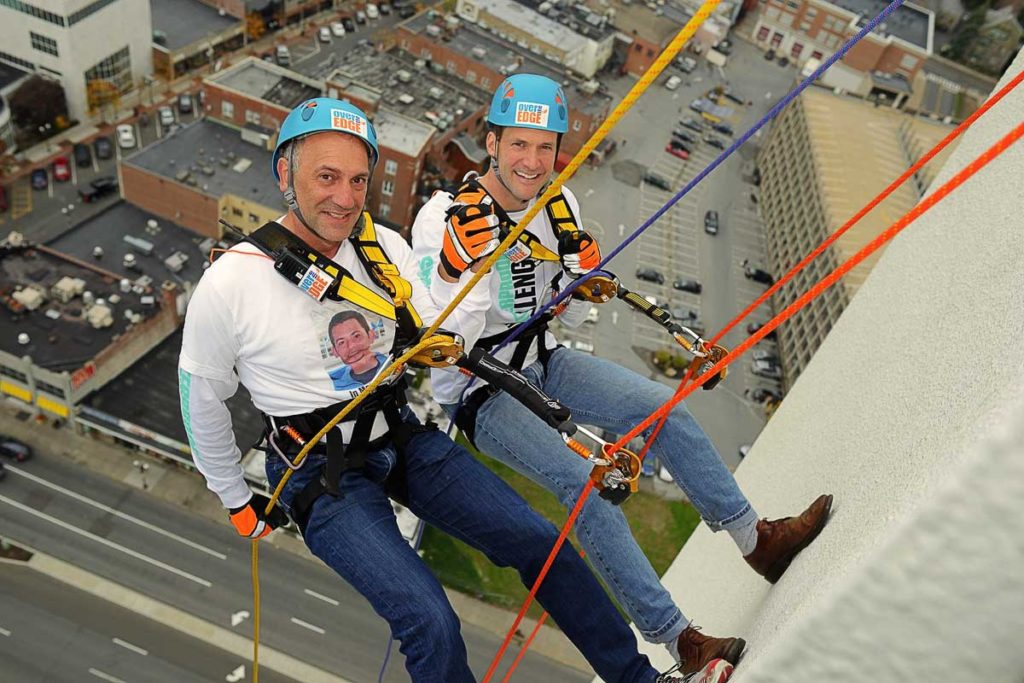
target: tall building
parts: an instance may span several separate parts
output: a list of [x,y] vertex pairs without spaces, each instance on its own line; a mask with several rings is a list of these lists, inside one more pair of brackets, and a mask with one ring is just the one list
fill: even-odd
[[[777,118],[757,159],[762,180],[760,206],[765,228],[770,271],[779,276],[789,270],[842,225],[951,130],[952,126],[875,105],[857,98],[838,95],[824,88],[809,88]],[[955,145],[951,145],[846,233],[774,295],[775,310],[788,306],[838,265],[918,203]],[[804,368],[881,255],[878,251],[779,328],[778,333],[779,351],[788,386]]]
[[0,4],[0,61],[58,79],[64,87],[70,116],[80,120],[99,105],[115,99],[141,83],[143,76],[152,73],[152,45],[150,3],[138,0],[35,0],[31,3],[20,0],[3,0]]

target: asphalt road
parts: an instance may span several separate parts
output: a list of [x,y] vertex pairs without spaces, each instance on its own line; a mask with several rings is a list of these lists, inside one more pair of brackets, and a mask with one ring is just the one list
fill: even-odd
[[335,61],[340,61],[340,57],[365,39],[376,43],[378,35],[389,30],[395,25],[403,21],[394,10],[389,15],[383,15],[375,20],[369,20],[363,25],[356,25],[356,31],[347,33],[341,37],[332,36],[331,43],[323,43],[315,36],[290,43],[289,47],[292,57],[292,70],[314,78],[324,78],[334,69]]
[[[133,683],[171,681],[185,683],[227,680],[244,681],[251,672],[250,663],[171,628],[159,624],[122,607],[69,586],[26,567],[0,563],[0,660],[6,681],[51,681],[55,683],[78,683],[85,680],[120,681]],[[280,683],[293,680],[264,667],[259,680]]]
[[[9,465],[7,478],[0,486],[0,526],[4,536],[247,637],[251,634],[252,622],[244,616],[232,627],[232,615],[252,611],[249,545],[236,537],[227,524],[217,524],[179,507],[166,505],[142,492],[79,467],[71,467],[59,457],[38,453],[30,462]],[[262,643],[356,682],[376,680],[389,637],[386,623],[374,614],[366,601],[325,566],[262,543],[260,555]],[[521,666],[517,681],[581,681],[590,677],[529,653]],[[501,640],[497,636],[467,625],[462,629],[473,669],[482,676]],[[45,657],[73,670],[75,654],[50,645]],[[408,680],[397,648],[386,681]],[[6,670],[10,656],[0,649],[0,671]]]
[[[621,145],[601,168],[583,167],[569,184],[579,198],[585,226],[596,233],[605,254],[613,249],[722,152],[701,141],[694,146],[689,160],[681,160],[664,151],[673,129],[680,128],[680,120],[697,116],[686,107],[714,86],[727,83],[751,105],[735,106],[730,123],[738,136],[754,123],[791,87],[796,72],[765,61],[754,47],[738,40],[725,70],[709,69],[703,61],[675,92],[664,88],[664,75],[650,88],[610,135]],[[619,255],[611,266],[626,287],[653,297],[673,311],[682,308],[694,311],[711,337],[766,288],[745,278],[740,263],[747,258],[754,264],[765,263],[763,228],[750,195],[757,189],[742,177],[751,171],[758,137],[732,155]],[[778,386],[751,374],[749,357],[735,362],[726,381],[711,392],[698,391],[686,401],[729,465],[739,463],[739,446],[753,442],[765,423],[763,407],[748,400],[744,392],[760,386]],[[560,332],[565,339],[593,345],[595,353],[674,387],[677,382],[653,370],[636,350],[678,349],[662,329],[617,300],[601,307],[598,323]],[[704,233],[703,218],[708,208],[719,211],[721,228],[715,236]],[[677,278],[698,280],[704,287],[701,295],[674,290],[671,283]],[[647,169],[668,180],[673,194],[638,180]],[[664,275],[664,285],[638,280],[634,274],[640,267],[656,269]],[[746,321],[722,341],[728,347],[734,346],[746,336]],[[612,91],[621,96],[636,82],[631,78],[622,78],[611,82]],[[765,304],[746,320],[765,321],[773,312]],[[728,146],[733,139],[711,132]],[[775,347],[769,340],[759,346],[771,350]]]

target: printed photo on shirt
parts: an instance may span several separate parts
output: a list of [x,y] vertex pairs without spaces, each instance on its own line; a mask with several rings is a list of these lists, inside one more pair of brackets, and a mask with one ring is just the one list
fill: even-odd
[[373,315],[370,320],[361,312],[353,310],[342,310],[331,317],[327,326],[327,336],[325,340],[329,355],[329,374],[335,391],[348,391],[357,390],[370,382],[382,368],[387,359],[387,355],[381,351],[388,345],[384,338],[386,329],[383,319]]

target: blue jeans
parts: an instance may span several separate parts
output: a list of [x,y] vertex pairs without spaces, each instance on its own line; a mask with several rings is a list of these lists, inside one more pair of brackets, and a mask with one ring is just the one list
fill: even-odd
[[[595,494],[588,497],[577,522],[577,535],[594,567],[647,641],[657,643],[674,641],[689,623],[675,603],[633,537],[623,512]],[[575,421],[624,435],[673,396],[671,388],[645,378],[610,361],[560,347],[552,352],[546,369],[539,361],[524,370],[526,377],[571,411]],[[559,435],[503,391],[486,401],[477,413],[475,443],[483,452],[498,459],[553,493],[566,508],[573,508],[593,466],[567,449]],[[682,403],[676,406],[648,454],[657,456],[713,531],[740,527],[758,518],[709,439]],[[446,405],[445,410],[451,415],[455,405]]]
[[[390,501],[382,489],[382,483],[399,459],[393,446],[368,453],[365,469],[345,472],[339,481],[343,497],[321,496],[314,505],[303,539],[313,553],[359,591],[388,623],[406,658],[406,668],[414,682],[460,683],[473,681],[458,619],[437,579],[400,533]],[[557,529],[534,512],[510,487],[442,433],[435,430],[415,434],[405,451],[409,508],[424,521],[484,552],[497,566],[517,568],[524,585],[531,587],[557,538]],[[566,543],[560,551],[536,597],[601,677],[608,681],[649,683],[658,676],[646,657],[638,654],[636,638],[578,555]],[[279,500],[288,513],[294,496],[323,471],[327,459],[322,455],[310,455],[307,463],[290,478]],[[271,486],[276,487],[286,468],[278,457],[269,456],[266,469]],[[415,422],[416,418],[406,409],[405,420]]]

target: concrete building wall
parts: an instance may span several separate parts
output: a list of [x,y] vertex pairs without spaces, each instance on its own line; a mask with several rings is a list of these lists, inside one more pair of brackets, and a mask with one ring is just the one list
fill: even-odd
[[[60,80],[64,88],[71,117],[81,119],[89,113],[86,73],[126,49],[129,61],[117,59],[118,66],[131,66],[110,77],[121,90],[139,86],[143,76],[152,73],[152,45],[150,8],[148,2],[117,0],[106,5],[80,0],[36,0],[33,5],[49,14],[42,17],[0,4],[0,51],[45,74]],[[89,7],[100,8],[84,17],[74,14]]]
[[291,109],[267,101],[254,98],[227,88],[223,88],[214,82],[207,80],[204,84],[206,115],[238,129],[250,123],[276,132]]
[[[698,528],[663,579],[688,615],[712,634],[742,635],[750,644],[735,682],[988,681],[1013,682],[1024,678],[1024,652],[1017,643],[1024,630],[1024,518],[1019,509],[1024,491],[1024,364],[1019,349],[1024,323],[1024,225],[1019,180],[1024,174],[1024,143],[1018,142],[895,238],[736,472],[736,478],[762,517],[795,514],[821,491],[836,495],[833,516],[821,537],[798,557],[781,581],[772,587],[750,571],[727,536]],[[972,126],[930,187],[933,191],[1020,122],[1024,93],[1018,89]],[[664,648],[644,645],[659,666],[669,664]],[[1024,69],[1024,56],[1019,54],[999,86]],[[982,341],[965,353],[958,349],[963,334]],[[984,236],[969,228],[984,225]]]

